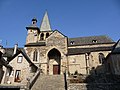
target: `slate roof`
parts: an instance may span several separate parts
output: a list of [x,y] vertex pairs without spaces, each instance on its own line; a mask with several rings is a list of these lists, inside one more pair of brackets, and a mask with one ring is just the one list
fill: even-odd
[[0,67],[3,65],[11,70],[12,70],[12,66],[9,65],[8,61],[5,60],[2,56],[3,53],[0,51]]
[[29,43],[24,46],[45,46],[46,45],[45,42],[37,42],[35,43]]
[[86,53],[98,51],[111,51],[113,47],[112,46],[110,47],[100,47],[86,48],[69,48],[68,51],[68,55],[73,55]]
[[40,26],[40,31],[51,31],[52,30],[51,27],[48,15],[47,11],[46,10],[44,17],[43,16],[42,22]]
[[[14,48],[2,48],[5,50],[5,54],[4,52],[3,57],[8,57],[8,58],[12,57],[14,50]],[[25,49],[23,48],[17,48],[20,49]]]
[[[101,35],[99,36],[93,36],[85,37],[71,38],[68,39],[68,46],[72,46],[85,45],[99,44],[115,43],[112,39],[105,35]],[[72,41],[74,44],[71,44]],[[95,43],[95,41],[96,41],[96,42]]]

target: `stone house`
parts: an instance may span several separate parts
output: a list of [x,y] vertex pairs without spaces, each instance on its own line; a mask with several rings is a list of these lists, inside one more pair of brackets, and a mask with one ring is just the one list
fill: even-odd
[[111,50],[111,54],[110,52],[106,58],[106,60],[107,72],[112,74],[119,75],[120,75],[120,40],[118,40],[118,41],[114,46],[112,52]]
[[78,73],[85,74],[90,74],[90,71],[95,69],[97,66],[102,65],[103,61],[103,57],[104,58],[110,53],[115,42],[112,39],[105,35],[96,36],[80,37],[74,38],[70,38],[61,33],[60,31],[51,29],[50,22],[48,17],[48,13],[46,11],[39,29],[36,24],[37,24],[37,19],[35,18],[32,19],[32,23],[30,26],[26,27],[27,31],[27,34],[25,48],[24,48],[28,56],[32,61],[35,65],[42,69],[43,73],[49,75],[62,74],[66,71],[72,74],[76,73],[74,72],[77,71]]
[[[4,52],[3,57],[7,57],[7,61],[8,63],[12,68],[10,71],[8,68],[4,68],[4,76],[2,80],[1,84],[5,84],[18,85],[26,85],[27,83],[27,79],[28,79],[32,78],[35,73],[36,72],[38,67],[33,64],[25,52],[24,49],[17,48],[16,44],[14,50],[10,49],[7,49],[6,50],[6,52],[5,54]],[[5,55],[6,53],[8,54],[8,53],[10,50],[12,51],[13,51],[13,53],[12,55],[13,56],[10,55]],[[10,56],[11,56],[10,58],[9,56]],[[8,50],[9,50],[9,51],[7,51]]]

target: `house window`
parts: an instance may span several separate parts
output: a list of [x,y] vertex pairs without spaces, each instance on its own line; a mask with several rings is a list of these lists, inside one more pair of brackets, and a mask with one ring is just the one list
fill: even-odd
[[20,82],[21,81],[20,78],[21,74],[21,70],[16,70],[15,77],[15,82]]
[[105,58],[103,53],[99,53],[99,63],[102,64],[104,63]]
[[33,54],[33,61],[37,61],[37,55],[38,53],[36,49]]
[[22,56],[18,56],[18,58],[17,62],[20,63],[22,62],[23,57]]

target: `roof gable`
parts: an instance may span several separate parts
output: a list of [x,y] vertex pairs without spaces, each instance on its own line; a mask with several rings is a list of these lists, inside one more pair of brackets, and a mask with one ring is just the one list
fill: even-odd
[[29,64],[35,67],[36,68],[38,67],[33,63],[32,63],[30,59],[27,55],[24,50],[18,49],[17,50],[16,54],[14,54],[9,60],[8,58],[8,62],[10,62],[16,57],[20,54],[22,54]]
[[47,39],[51,38],[52,37],[59,37],[57,36],[62,37],[66,37],[66,36],[62,34],[62,33],[57,30],[54,30],[52,34],[50,34],[50,35]]

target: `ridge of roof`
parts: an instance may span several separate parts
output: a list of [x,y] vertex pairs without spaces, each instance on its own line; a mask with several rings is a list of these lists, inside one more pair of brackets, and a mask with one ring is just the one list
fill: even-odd
[[113,41],[108,35],[95,35],[91,36],[85,36],[79,37],[75,37],[71,38],[73,37],[67,39],[73,39],[86,38],[90,38],[94,37],[92,38],[97,37],[104,37],[108,38]]

